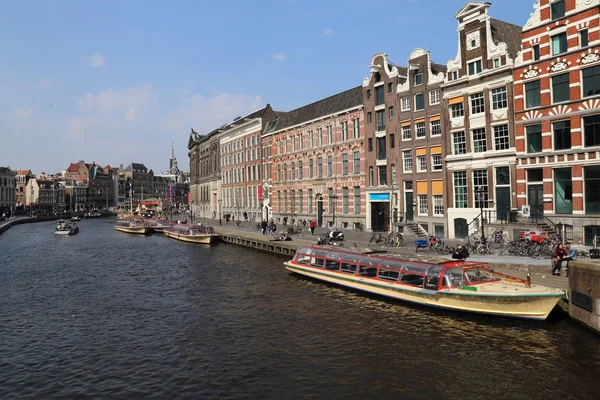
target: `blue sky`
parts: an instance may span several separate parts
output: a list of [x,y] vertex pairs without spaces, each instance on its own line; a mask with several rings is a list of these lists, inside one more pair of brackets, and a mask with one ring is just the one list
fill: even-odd
[[[275,110],[288,111],[361,84],[373,54],[382,51],[395,63],[404,65],[413,48],[430,49],[433,61],[444,64],[456,55],[457,41],[455,13],[467,2],[460,0],[338,0],[276,0],[168,1],[115,0],[43,1],[3,0],[0,22],[0,165],[54,174],[67,168],[70,162],[79,160],[114,165],[142,162],[157,172],[166,171],[172,141],[181,168],[188,170],[187,143],[191,126],[200,133],[206,133],[237,116],[253,111],[269,102]],[[534,0],[495,0],[490,10],[491,17],[523,26],[533,9]]]

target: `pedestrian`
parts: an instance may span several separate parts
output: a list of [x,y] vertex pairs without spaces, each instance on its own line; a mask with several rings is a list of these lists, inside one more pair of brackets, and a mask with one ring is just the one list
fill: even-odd
[[272,235],[271,234],[272,228],[272,222],[270,222],[267,224],[268,236]]
[[310,227],[311,235],[315,236],[314,235],[314,233],[316,226],[316,222],[313,218],[313,221],[312,219],[310,223]]
[[283,219],[283,225],[286,226],[287,226],[288,217],[286,215]]
[[265,235],[267,231],[267,223],[264,219],[261,223],[262,230],[262,234]]
[[245,211],[244,210],[243,217],[244,215],[244,219],[247,223],[248,219],[248,213]]
[[213,219],[217,218],[216,217],[216,211],[213,211]]
[[458,244],[455,249],[452,255],[452,258],[454,259],[465,260],[468,256],[469,258],[469,253],[465,247],[464,247],[460,244]]

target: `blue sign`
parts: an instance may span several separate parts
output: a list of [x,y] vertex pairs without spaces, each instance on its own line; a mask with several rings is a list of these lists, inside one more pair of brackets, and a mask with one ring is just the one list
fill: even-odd
[[370,201],[389,201],[390,199],[390,194],[388,193],[372,193],[374,194],[369,194],[369,197]]

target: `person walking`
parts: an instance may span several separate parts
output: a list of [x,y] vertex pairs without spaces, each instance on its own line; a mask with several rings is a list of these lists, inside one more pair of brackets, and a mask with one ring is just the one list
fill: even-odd
[[310,227],[311,235],[315,236],[314,235],[314,233],[316,226],[316,222],[313,218],[313,221],[312,219],[310,223]]
[[262,230],[262,234],[265,235],[266,235],[267,231],[267,223],[264,219],[261,223]]

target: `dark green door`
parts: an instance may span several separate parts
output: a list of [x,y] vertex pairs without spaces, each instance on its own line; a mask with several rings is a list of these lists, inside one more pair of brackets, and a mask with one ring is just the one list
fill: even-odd
[[324,204],[323,206],[323,201],[322,197],[318,197],[317,200],[317,226],[323,226],[323,210]]
[[500,187],[496,189],[496,207],[497,219],[503,221],[508,221],[508,216],[510,209],[510,187]]
[[377,232],[381,232],[388,231],[389,213],[388,207],[388,203],[380,202],[371,202],[371,227],[372,231]]
[[406,222],[412,222],[413,220],[413,192],[405,192],[405,207],[406,211],[405,212],[406,218]]
[[458,238],[466,238],[468,235],[468,227],[467,220],[463,218],[456,218],[454,221],[454,227],[455,237]]
[[528,185],[528,204],[530,207],[530,211],[531,219],[535,221],[536,220],[543,216],[543,185],[539,184],[540,185]]

